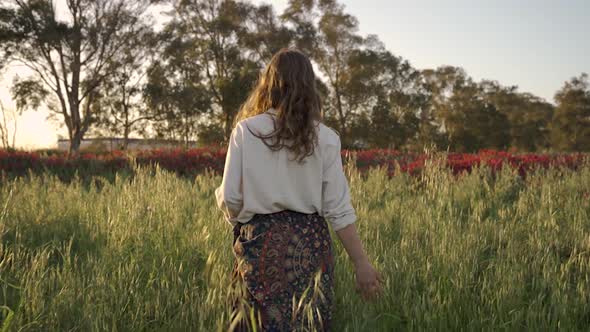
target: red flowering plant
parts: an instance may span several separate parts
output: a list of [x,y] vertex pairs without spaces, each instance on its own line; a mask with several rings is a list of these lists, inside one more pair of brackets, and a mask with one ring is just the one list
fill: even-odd
[[[210,171],[216,174],[222,174],[225,160],[226,150],[218,146],[192,149],[166,149],[146,150],[137,152],[115,151],[107,153],[83,153],[77,157],[70,157],[66,154],[55,153],[39,155],[35,152],[13,151],[0,150],[0,171],[11,176],[22,176],[31,171],[35,173],[46,172],[56,174],[61,178],[71,178],[76,172],[82,177],[97,175],[111,175],[115,173],[132,171],[131,158],[139,165],[158,165],[162,168],[182,176],[190,177]],[[441,160],[434,154],[400,152],[396,150],[378,149],[369,150],[342,150],[342,156],[345,164],[352,161],[357,170],[363,174],[373,167],[384,167],[391,177],[398,171],[414,175],[421,174],[427,160],[443,161],[442,167],[449,169],[455,176],[468,173],[476,167],[485,166],[494,174],[505,167],[513,168],[522,177],[526,177],[527,173],[540,169],[555,168],[575,170],[590,159],[588,154],[514,154],[509,152],[489,150],[482,150],[477,153],[447,153]]]
[[148,150],[138,153],[136,157],[136,162],[140,165],[153,165],[157,164],[162,168],[184,176],[193,176],[209,170],[220,175],[223,172],[226,150],[218,148],[206,148],[184,149],[176,148],[178,149],[166,149]]
[[38,154],[34,152],[15,151],[11,151],[0,149],[0,170],[4,173],[9,174],[22,175],[26,174],[30,170],[36,171],[41,168],[41,160]]

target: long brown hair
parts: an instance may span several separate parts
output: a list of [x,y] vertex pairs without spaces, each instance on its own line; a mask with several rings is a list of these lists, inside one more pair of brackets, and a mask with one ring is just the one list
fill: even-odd
[[298,162],[302,162],[305,158],[314,153],[314,147],[317,143],[318,135],[315,127],[322,119],[320,100],[316,87],[314,70],[309,58],[299,50],[285,48],[277,52],[272,58],[270,62],[260,75],[257,83],[247,100],[241,107],[235,122],[263,113],[272,108],[277,112],[274,118],[274,130],[268,134],[255,133],[248,128],[253,135],[261,139],[270,149],[274,151],[286,148],[293,152]]

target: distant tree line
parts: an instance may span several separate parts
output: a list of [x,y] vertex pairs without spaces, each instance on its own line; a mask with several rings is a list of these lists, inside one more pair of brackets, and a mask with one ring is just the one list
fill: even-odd
[[[376,35],[359,35],[357,19],[335,0],[290,0],[283,13],[276,13],[271,5],[256,5],[244,0],[135,0],[65,0],[61,16],[52,0],[9,0],[0,9],[0,67],[18,64],[26,66],[34,73],[29,77],[15,79],[11,90],[19,110],[36,109],[43,105],[68,128],[72,152],[77,152],[81,141],[88,133],[116,134],[127,138],[132,134],[189,141],[197,139],[204,144],[225,142],[229,136],[236,114],[254,83],[259,72],[275,52],[284,47],[298,47],[311,57],[318,72],[318,85],[322,96],[326,122],[340,133],[343,147],[377,147],[415,150],[428,146],[462,152],[468,152],[486,148],[526,151],[554,150],[567,151],[590,151],[590,83],[586,73],[571,79],[555,94],[555,105],[532,94],[519,92],[516,86],[506,87],[495,81],[475,81],[460,67],[447,66],[423,70],[416,69],[406,60],[387,50]],[[165,8],[166,21],[162,29],[154,30],[155,20],[149,13],[153,8]]]

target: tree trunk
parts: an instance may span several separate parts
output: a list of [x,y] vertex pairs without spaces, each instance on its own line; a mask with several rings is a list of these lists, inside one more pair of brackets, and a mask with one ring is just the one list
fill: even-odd
[[83,134],[82,136],[80,133],[75,133],[70,139],[70,143],[69,154],[72,156],[78,156],[82,139]]
[[231,118],[228,112],[227,111],[226,113],[224,109],[225,116],[225,138],[228,142],[233,128],[231,127],[232,123],[231,122]]
[[130,129],[128,125],[125,125],[124,132],[124,137],[122,149],[126,151],[128,148],[129,135]]
[[339,117],[340,130],[341,140],[343,147],[347,147],[348,145],[348,139],[347,141],[348,135],[346,125],[346,119],[344,114],[342,102],[341,97],[338,86],[336,84],[335,88],[335,91],[337,103],[337,109]]

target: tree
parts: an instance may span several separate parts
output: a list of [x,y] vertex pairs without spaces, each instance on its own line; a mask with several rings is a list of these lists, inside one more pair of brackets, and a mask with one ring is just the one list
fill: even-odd
[[346,74],[351,70],[348,66],[351,55],[362,46],[364,40],[358,33],[358,20],[353,16],[344,12],[344,7],[335,0],[290,0],[282,18],[293,26],[296,33],[295,43],[301,49],[308,53],[317,64],[322,73],[326,78],[330,92],[324,105],[327,121],[335,125],[341,136],[343,147],[352,144],[351,129],[352,117],[354,117],[354,110],[345,106],[343,87],[346,83]]
[[[138,23],[148,7],[147,1],[103,0],[65,0],[67,20],[61,20],[62,16],[57,14],[55,4],[50,0],[12,0],[0,8],[0,43],[2,47],[0,54],[4,64],[21,64],[32,70],[33,76],[19,81],[13,89],[15,99],[22,101],[32,99],[44,101],[51,112],[63,118],[63,122],[67,128],[70,141],[70,152],[77,153],[81,141],[88,130],[96,121],[99,112],[104,109],[94,106],[101,86],[113,69],[113,58],[121,48],[137,31]],[[52,102],[45,99],[50,94],[55,97]],[[29,107],[27,102],[19,104],[23,107]]]
[[551,134],[552,146],[556,149],[563,151],[590,151],[590,82],[587,74],[583,73],[579,77],[575,77],[565,83],[561,90],[556,93],[555,100],[557,105],[551,125]]
[[442,123],[435,112],[435,106],[438,106],[435,94],[431,85],[434,83],[431,76],[433,72],[431,69],[420,73],[419,84],[416,95],[416,101],[419,111],[418,129],[415,138],[409,142],[409,147],[418,150],[424,150],[425,148],[446,149],[449,145],[447,136],[443,129]]
[[147,68],[154,54],[155,43],[152,30],[147,23],[137,27],[137,31],[111,60],[112,63],[108,65],[113,69],[110,74],[105,80],[100,90],[100,95],[95,99],[96,107],[103,108],[97,114],[96,128],[105,129],[110,133],[123,136],[123,149],[127,148],[130,135],[134,130],[144,128],[147,120],[157,120],[157,114],[150,112],[151,108],[146,107],[143,97]]
[[294,28],[296,45],[310,55],[325,79],[329,92],[324,104],[326,122],[337,128],[341,136],[343,146],[348,147],[367,144],[376,147],[400,147],[416,137],[419,123],[418,114],[421,107],[419,101],[420,74],[405,60],[388,51],[375,35],[363,37],[358,34],[358,22],[355,17],[345,12],[344,7],[335,0],[291,0],[282,17],[287,22]]
[[201,65],[197,62],[193,61],[195,49],[191,40],[187,40],[184,35],[166,27],[159,37],[162,42],[160,56],[151,65],[148,71],[148,80],[144,90],[144,98],[150,114],[154,114],[157,120],[151,123],[156,136],[160,138],[169,138],[181,140],[186,144],[197,137],[199,120],[211,107],[211,97],[203,81],[202,75],[203,73]]
[[[409,139],[414,138],[418,129],[419,94],[420,74],[406,60],[391,54],[376,37],[372,36],[366,39],[364,47],[351,52],[347,65],[348,70],[343,74],[342,91],[342,105],[345,113],[350,122],[351,134],[355,139],[362,139],[374,147],[401,147],[406,144]],[[370,119],[366,129],[361,127],[364,118]]]
[[291,46],[295,36],[295,32],[280,21],[277,16],[272,6],[263,4],[257,7],[253,5],[250,9],[249,19],[250,23],[247,33],[243,33],[239,39],[244,48],[243,51],[248,57],[252,61],[262,66],[269,62],[273,55],[281,49]]
[[202,74],[199,79],[212,103],[208,113],[209,115],[205,125],[209,127],[216,127],[223,131],[223,137],[227,140],[233,127],[234,119],[241,105],[246,98],[250,88],[255,81],[261,66],[256,57],[243,46],[251,42],[251,31],[255,25],[252,19],[255,8],[252,4],[246,2],[231,0],[175,0],[173,4],[170,21],[165,28],[182,36],[183,41],[190,45],[191,50],[185,54],[184,61],[189,62],[198,66]]
[[457,151],[471,152],[484,148],[504,149],[508,146],[510,139],[509,133],[510,124],[506,115],[499,112],[495,106],[488,100],[482,85],[478,84],[468,77],[464,70],[456,67],[445,66],[434,70],[425,70],[423,73],[430,95],[431,112],[445,134],[450,148]]
[[506,116],[510,124],[509,127],[510,147],[522,151],[534,151],[549,147],[549,142],[548,128],[553,112],[553,106],[540,98],[531,94],[525,93],[519,93],[517,86],[505,87],[501,86],[498,82],[492,81],[483,81],[480,84],[484,91],[486,100],[495,106],[498,111]]

